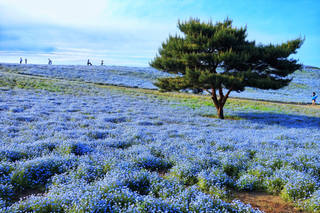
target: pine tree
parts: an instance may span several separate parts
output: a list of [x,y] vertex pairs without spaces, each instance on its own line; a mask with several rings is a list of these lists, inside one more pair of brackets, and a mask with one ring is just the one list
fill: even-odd
[[298,38],[279,45],[275,45],[271,44],[267,45],[257,44],[253,41],[247,41],[246,27],[242,28],[237,28],[232,26],[232,21],[228,19],[214,24],[210,21],[206,23],[192,18],[188,21],[178,22],[178,27],[183,35],[170,36],[166,41],[162,43],[159,53],[150,64],[154,68],[173,74],[178,74],[174,77],[162,78],[155,83],[162,91],[178,91],[183,89],[202,90],[207,91],[211,96],[213,103],[217,110],[218,117],[224,120],[223,108],[229,96],[232,91],[240,92],[245,90],[245,87],[251,87],[263,89],[278,89],[288,85],[292,79],[287,76],[302,67],[295,59],[287,59],[290,55],[296,53],[297,49],[303,44],[304,39]]

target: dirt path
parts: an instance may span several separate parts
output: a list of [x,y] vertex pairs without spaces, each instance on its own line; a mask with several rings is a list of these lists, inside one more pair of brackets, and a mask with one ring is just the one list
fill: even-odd
[[260,192],[238,192],[234,194],[235,198],[247,204],[250,204],[252,207],[257,208],[267,213],[298,213],[305,212],[296,208],[290,203],[283,201],[279,196],[271,195],[266,193]]

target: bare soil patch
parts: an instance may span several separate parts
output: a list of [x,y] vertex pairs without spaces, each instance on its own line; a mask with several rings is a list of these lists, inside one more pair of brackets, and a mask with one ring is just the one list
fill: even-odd
[[264,192],[236,192],[234,195],[235,198],[238,199],[244,203],[249,204],[253,207],[261,210],[267,213],[298,213],[305,212],[301,210],[294,207],[292,203],[288,203],[283,200],[278,196],[269,194]]
[[13,200],[16,202],[20,200],[23,200],[32,195],[39,196],[43,196],[45,193],[45,187],[38,187],[40,188],[30,189],[26,189],[18,193],[16,197]]

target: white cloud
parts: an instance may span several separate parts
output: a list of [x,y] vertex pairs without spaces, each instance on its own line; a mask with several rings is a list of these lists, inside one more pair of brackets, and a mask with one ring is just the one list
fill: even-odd
[[14,19],[15,21],[26,22],[43,22],[53,24],[70,25],[68,24],[79,25],[89,25],[92,23],[98,23],[101,19],[104,11],[106,7],[106,1],[102,0],[93,0],[89,1],[77,0],[2,0],[0,5],[2,9],[10,19]]
[[[144,9],[144,5],[149,1],[141,0],[132,1],[130,0],[115,1],[109,0],[2,0],[0,3],[1,16],[9,22],[24,23],[45,23],[51,25],[69,26],[81,28],[104,28],[134,30],[140,30],[148,28],[154,29],[159,27],[162,30],[169,27],[165,16],[160,20],[154,22],[154,17],[152,17],[153,6],[157,6],[159,4],[149,4],[148,9]],[[143,11],[150,10],[149,17],[147,19]],[[172,26],[176,26],[176,19]]]
[[[51,26],[58,26],[68,28],[66,37],[70,35],[70,30],[74,29],[77,33],[96,32],[101,35],[105,34],[110,39],[110,35],[125,37],[139,42],[154,43],[159,43],[165,39],[169,33],[173,34],[177,32],[176,21],[164,16],[161,20],[155,19],[152,13],[152,7],[159,5],[159,3],[150,3],[144,9],[144,5],[149,1],[141,0],[134,1],[130,0],[115,1],[109,0],[2,0],[0,3],[0,19],[6,20],[6,23],[1,23],[0,25],[23,25],[28,27],[37,26],[49,26],[46,30]],[[149,11],[147,17],[144,11]],[[60,35],[55,39],[61,39]],[[116,37],[115,39],[120,39]]]

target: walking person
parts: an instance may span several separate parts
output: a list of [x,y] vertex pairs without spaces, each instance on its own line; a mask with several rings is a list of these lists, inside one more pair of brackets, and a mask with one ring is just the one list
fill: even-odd
[[49,57],[48,60],[48,65],[52,65],[52,61]]
[[21,56],[20,59],[20,64],[22,64],[23,60]]
[[92,66],[92,64],[88,58],[87,65],[88,66]]
[[317,96],[315,92],[313,92],[312,99],[312,105],[316,105],[316,100],[318,96],[318,94]]
[[105,65],[104,64],[104,60],[101,60],[101,66]]

